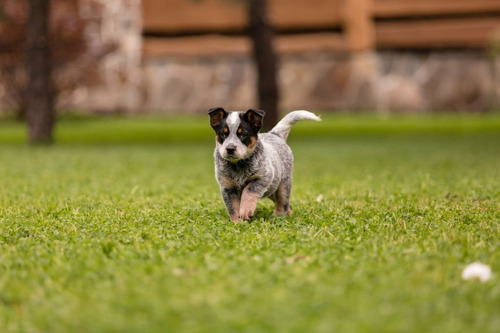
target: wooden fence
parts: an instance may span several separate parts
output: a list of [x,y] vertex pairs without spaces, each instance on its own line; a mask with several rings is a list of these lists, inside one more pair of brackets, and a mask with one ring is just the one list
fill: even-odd
[[[276,45],[278,52],[287,53],[325,50],[339,52],[354,52],[375,49],[400,49],[485,48],[500,36],[500,0],[270,0],[270,15],[277,32]],[[250,50],[250,44],[245,35],[247,20],[244,4],[240,1],[222,0],[142,0],[144,47],[146,56],[217,54],[234,54],[245,53]]]

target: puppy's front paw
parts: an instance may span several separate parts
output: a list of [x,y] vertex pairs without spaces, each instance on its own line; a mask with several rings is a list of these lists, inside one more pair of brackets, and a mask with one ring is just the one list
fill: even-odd
[[243,220],[238,216],[230,216],[231,221],[235,224],[238,224],[243,222]]
[[240,215],[239,213],[240,218],[246,221],[248,221],[254,216],[255,208],[253,209],[246,207],[242,207],[240,210]]

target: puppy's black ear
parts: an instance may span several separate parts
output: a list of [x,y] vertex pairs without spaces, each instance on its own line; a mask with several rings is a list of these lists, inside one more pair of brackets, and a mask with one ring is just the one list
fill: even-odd
[[265,113],[263,110],[251,109],[249,109],[245,114],[245,119],[257,129],[257,132],[261,128],[263,124],[263,120]]
[[222,120],[227,116],[227,112],[222,108],[220,107],[216,107],[218,108],[213,108],[208,111],[208,113],[210,117],[210,123],[213,128],[214,128],[221,124]]

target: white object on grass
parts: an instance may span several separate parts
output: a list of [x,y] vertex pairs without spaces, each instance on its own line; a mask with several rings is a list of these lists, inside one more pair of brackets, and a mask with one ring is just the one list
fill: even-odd
[[478,279],[482,282],[485,282],[492,278],[492,272],[490,267],[489,266],[479,262],[475,262],[466,266],[462,273],[462,278],[465,280]]
[[316,199],[317,202],[321,202],[323,199],[323,195],[321,194],[319,194]]

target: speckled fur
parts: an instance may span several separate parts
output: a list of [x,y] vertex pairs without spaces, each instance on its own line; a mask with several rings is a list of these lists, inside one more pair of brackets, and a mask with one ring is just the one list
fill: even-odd
[[[268,133],[257,134],[262,125],[263,111],[250,109],[246,112],[225,112],[221,107],[209,111],[211,118],[211,124],[217,135],[215,153],[215,173],[225,205],[232,221],[250,220],[253,216],[259,199],[267,197],[275,202],[275,215],[291,215],[290,198],[293,174],[293,153],[285,141],[292,126],[297,121],[306,119],[320,121],[318,117],[308,111],[295,111],[288,114]],[[239,136],[241,132],[249,132],[250,138]],[[224,139],[218,138],[221,134]]]

